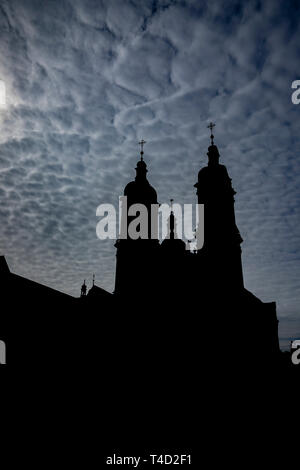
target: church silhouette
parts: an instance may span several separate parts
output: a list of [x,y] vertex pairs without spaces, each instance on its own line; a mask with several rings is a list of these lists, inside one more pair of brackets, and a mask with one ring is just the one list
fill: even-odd
[[[169,236],[161,242],[157,239],[117,239],[116,244],[116,272],[114,294],[109,293],[95,284],[88,290],[84,280],[80,297],[76,298],[11,273],[4,257],[0,257],[0,267],[3,305],[0,318],[1,335],[7,344],[7,363],[21,365],[26,354],[33,364],[60,363],[93,364],[108,371],[117,370],[122,375],[137,373],[141,377],[153,369],[167,385],[164,371],[194,375],[196,370],[221,370],[229,365],[236,370],[259,368],[265,370],[282,366],[282,353],[279,347],[276,302],[263,302],[244,287],[241,254],[242,239],[235,221],[234,200],[235,192],[225,166],[219,163],[220,155],[212,134],[213,124],[210,123],[211,142],[208,148],[208,164],[200,169],[195,186],[198,204],[204,204],[204,244],[200,250],[189,251],[184,241],[177,237],[175,215],[171,209],[168,226]],[[148,181],[142,141],[141,157],[137,163],[135,180],[127,184],[124,191],[129,209],[132,204],[141,203],[151,212],[151,205],[158,203],[156,191]],[[151,232],[151,218],[147,229]],[[133,218],[128,216],[128,225]]]

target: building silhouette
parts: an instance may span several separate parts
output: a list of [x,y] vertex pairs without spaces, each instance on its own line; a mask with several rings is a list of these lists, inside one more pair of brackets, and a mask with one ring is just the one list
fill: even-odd
[[[211,133],[211,144],[208,149],[208,164],[199,171],[195,186],[199,204],[204,204],[204,244],[202,248],[193,252],[187,250],[184,242],[177,237],[175,232],[176,220],[172,210],[169,219],[169,236],[160,243],[155,239],[121,239],[116,242],[117,256],[115,294],[117,298],[126,300],[139,299],[138,308],[130,306],[132,312],[142,315],[150,309],[153,317],[159,316],[158,323],[165,331],[166,337],[184,332],[191,342],[185,339],[185,354],[188,349],[194,358],[198,353],[213,350],[212,342],[217,345],[226,343],[226,357],[235,362],[262,363],[271,363],[279,357],[278,324],[275,302],[265,303],[261,301],[244,287],[241,256],[241,248],[242,238],[236,225],[234,207],[234,191],[226,167],[219,163],[219,152]],[[124,194],[128,199],[128,211],[131,204],[141,203],[150,209],[151,204],[157,204],[157,193],[147,180],[147,167],[142,154],[136,168],[136,179],[125,187]],[[128,216],[128,225],[132,222]]]
[[177,237],[175,215],[172,208],[168,222],[168,235],[161,243],[157,237],[151,238],[152,229],[151,206],[158,203],[157,193],[148,180],[142,140],[140,159],[137,163],[135,180],[125,185],[124,194],[127,198],[127,216],[126,234],[134,217],[128,213],[134,204],[145,204],[149,214],[147,239],[120,238],[116,242],[116,272],[114,294],[109,293],[95,284],[88,290],[84,280],[79,298],[72,297],[11,273],[3,256],[0,260],[2,296],[6,303],[0,318],[2,335],[8,344],[7,353],[8,361],[20,362],[24,331],[32,340],[34,361],[53,359],[53,343],[59,345],[54,349],[60,358],[74,360],[74,355],[78,348],[78,337],[83,344],[85,361],[102,364],[108,369],[113,367],[119,370],[154,370],[162,377],[166,368],[170,371],[188,371],[192,376],[198,370],[220,370],[229,364],[238,370],[254,367],[270,368],[281,363],[281,355],[278,338],[278,324],[275,302],[262,302],[244,287],[241,254],[242,239],[235,221],[234,200],[235,192],[225,166],[219,163],[220,155],[213,136],[211,123],[211,142],[208,148],[208,163],[199,172],[195,186],[198,204],[204,204],[204,244],[199,250],[189,251],[184,241]]

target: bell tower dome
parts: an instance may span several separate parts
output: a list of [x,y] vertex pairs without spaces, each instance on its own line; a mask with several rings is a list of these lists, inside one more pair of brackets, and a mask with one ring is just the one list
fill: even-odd
[[210,123],[208,127],[211,131],[211,144],[208,148],[208,164],[199,171],[197,184],[193,185],[197,188],[198,204],[204,204],[204,245],[201,251],[210,261],[210,266],[209,270],[213,270],[212,276],[226,282],[231,283],[236,286],[243,286],[243,280],[241,258],[241,250],[240,245],[243,241],[241,237],[235,221],[234,200],[234,196],[236,193],[232,187],[231,180],[225,166],[219,163],[220,155],[218,148],[214,143],[214,137],[212,130],[215,124]]
[[[158,204],[156,190],[152,187],[147,178],[148,169],[143,157],[144,153],[143,147],[146,142],[142,140],[138,143],[141,147],[140,154],[140,160],[137,162],[135,179],[127,184],[124,190],[124,196],[126,196],[126,204],[122,206],[121,220],[122,227],[124,219],[126,222],[126,230],[127,238],[117,240],[116,244],[117,252],[116,281],[115,279],[115,293],[128,296],[133,294],[137,296],[144,295],[147,290],[151,290],[156,252],[159,247],[159,243],[158,238],[153,238],[152,227],[153,219],[152,206]],[[142,237],[135,239],[130,238],[128,229],[135,216],[129,215],[130,207],[136,204],[142,204],[147,209],[148,225],[146,230],[147,238]]]

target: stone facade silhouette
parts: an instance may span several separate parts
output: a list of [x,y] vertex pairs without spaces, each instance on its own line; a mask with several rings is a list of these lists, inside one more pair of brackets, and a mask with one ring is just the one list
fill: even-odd
[[[3,334],[9,342],[16,338],[19,345],[24,331],[38,339],[35,351],[40,347],[47,357],[50,338],[59,344],[59,357],[68,357],[78,346],[76,342],[79,334],[87,351],[88,361],[99,363],[105,358],[106,367],[137,367],[137,354],[144,367],[154,367],[162,372],[166,360],[169,370],[203,370],[229,363],[240,369],[247,365],[269,367],[280,362],[281,355],[278,338],[278,324],[275,302],[264,303],[244,287],[241,256],[242,239],[235,221],[234,202],[235,193],[225,166],[219,163],[220,154],[211,134],[211,144],[208,149],[208,165],[200,169],[195,186],[198,203],[204,204],[204,244],[201,249],[194,251],[187,250],[185,242],[177,237],[175,216],[172,209],[169,218],[169,236],[161,242],[157,239],[120,239],[116,241],[116,266],[115,289],[113,295],[94,284],[88,291],[84,280],[79,299],[72,297],[11,273],[3,256],[0,263],[1,273],[2,297],[9,301],[10,307],[1,313],[1,326]],[[151,205],[158,203],[157,193],[148,180],[146,163],[142,146],[141,157],[137,164],[135,180],[127,184],[123,193],[127,198],[127,212],[133,204],[145,204],[151,214]],[[147,229],[151,235],[151,218]],[[128,216],[128,224],[134,219]],[[25,309],[26,315],[19,315]]]
[[[198,180],[195,185],[199,204],[204,204],[204,244],[202,248],[193,252],[186,250],[185,242],[174,236],[176,221],[172,210],[169,221],[170,235],[160,243],[156,240],[117,240],[117,260],[115,294],[117,298],[132,300],[140,297],[141,314],[150,307],[154,317],[159,315],[159,325],[163,324],[174,334],[174,325],[178,323],[183,332],[188,324],[190,329],[185,332],[190,337],[198,332],[193,340],[193,356],[200,352],[211,350],[211,340],[218,344],[225,343],[226,355],[238,363],[238,348],[242,350],[240,361],[256,362],[261,360],[271,363],[279,357],[278,324],[275,302],[264,303],[244,288],[241,255],[242,238],[236,225],[234,207],[234,191],[226,167],[219,163],[219,151],[212,141],[208,149],[208,165],[199,171]],[[131,204],[142,203],[149,207],[157,202],[157,194],[146,178],[147,166],[142,157],[138,163],[136,180],[126,186],[124,193],[128,198],[128,211]],[[130,304],[131,311],[136,309]],[[139,176],[142,167],[142,178]]]

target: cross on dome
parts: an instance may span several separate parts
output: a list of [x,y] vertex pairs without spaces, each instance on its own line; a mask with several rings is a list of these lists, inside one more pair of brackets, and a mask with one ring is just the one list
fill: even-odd
[[210,122],[208,126],[206,127],[210,129],[211,133],[210,137],[211,139],[211,145],[214,145],[214,140],[213,142],[214,136],[212,133],[213,129],[214,128],[216,124],[212,122]]
[[139,143],[139,144],[141,147],[140,153],[141,157],[141,160],[143,160],[143,153],[144,155],[143,147],[145,143],[146,145],[146,142],[143,138]]

